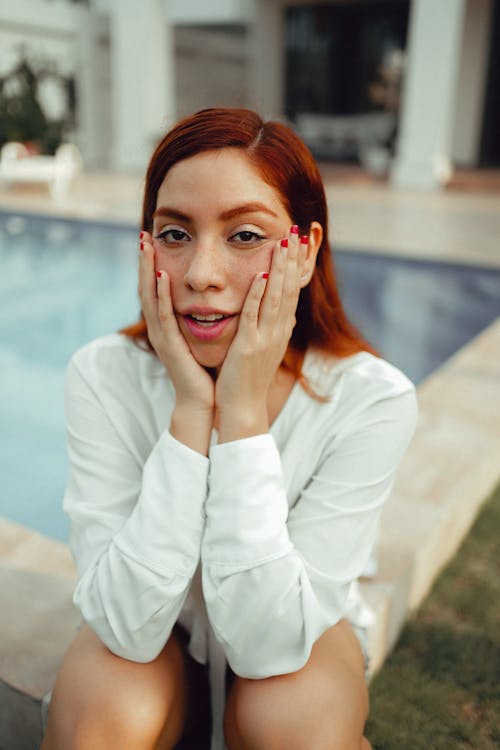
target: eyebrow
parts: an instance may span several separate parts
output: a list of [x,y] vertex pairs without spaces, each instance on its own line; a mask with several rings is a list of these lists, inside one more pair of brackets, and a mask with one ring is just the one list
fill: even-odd
[[[222,212],[219,217],[221,220],[226,221],[242,214],[257,213],[265,213],[278,219],[278,215],[267,206],[259,202],[253,202],[240,205]],[[162,216],[167,216],[180,221],[190,221],[191,217],[177,209],[166,206],[160,206],[153,212],[153,219]]]

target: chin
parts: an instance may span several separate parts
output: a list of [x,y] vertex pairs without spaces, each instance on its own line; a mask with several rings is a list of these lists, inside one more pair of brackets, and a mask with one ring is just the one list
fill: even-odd
[[222,353],[219,348],[215,348],[211,351],[204,348],[202,350],[196,347],[192,347],[191,352],[198,363],[200,365],[205,368],[216,369],[221,366],[225,358],[227,352],[226,348]]

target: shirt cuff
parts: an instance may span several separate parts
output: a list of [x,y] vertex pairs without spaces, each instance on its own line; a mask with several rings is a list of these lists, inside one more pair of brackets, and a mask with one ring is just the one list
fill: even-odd
[[191,449],[175,439],[169,432],[165,430],[144,465],[141,494],[128,520],[114,540],[123,553],[161,574],[183,573],[190,574],[194,562],[198,563],[204,523],[204,513],[203,506],[206,498],[209,463],[208,458]]
[[206,523],[202,554],[204,562],[245,568],[287,554],[292,548],[286,525],[288,507],[280,456],[273,438],[269,433],[214,446],[210,450],[209,490],[206,505]]

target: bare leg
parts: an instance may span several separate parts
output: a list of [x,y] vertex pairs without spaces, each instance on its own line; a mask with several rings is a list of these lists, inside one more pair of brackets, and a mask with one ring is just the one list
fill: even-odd
[[171,750],[179,740],[182,734],[187,712],[187,690],[186,667],[181,649],[173,634],[161,654],[153,661],[145,664],[128,661],[112,654],[88,626],[84,626],[77,635],[66,655],[57,678],[49,711],[48,724],[41,750],[142,750]]
[[309,660],[303,668],[296,672],[260,680],[252,680],[236,677],[229,695],[225,717],[226,741],[230,750],[326,750],[370,750],[370,745],[362,734],[368,711],[368,693],[364,672],[364,662],[359,643],[349,624],[343,621],[324,633],[314,646]]

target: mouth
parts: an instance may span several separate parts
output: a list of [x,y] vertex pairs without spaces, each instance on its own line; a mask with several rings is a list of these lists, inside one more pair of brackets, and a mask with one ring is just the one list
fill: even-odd
[[236,318],[236,314],[217,312],[205,312],[192,311],[181,314],[181,318],[184,322],[189,332],[197,339],[207,341],[211,341],[219,338],[224,332],[232,320]]
[[190,313],[185,316],[200,325],[208,327],[213,324],[225,319],[229,317],[233,317],[233,315],[226,314],[220,313],[211,313],[207,315],[203,315],[196,313]]

